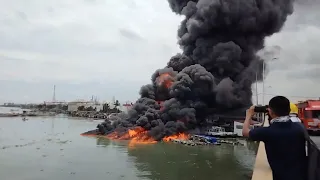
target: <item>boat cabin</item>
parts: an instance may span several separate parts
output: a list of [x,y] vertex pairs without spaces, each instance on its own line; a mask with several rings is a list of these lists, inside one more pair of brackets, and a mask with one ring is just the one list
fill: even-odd
[[225,128],[217,126],[212,126],[211,128],[207,130],[206,134],[208,135],[215,136],[227,136],[234,135],[234,133],[232,132],[227,132],[226,133]]
[[[234,133],[238,136],[242,137],[242,132],[244,121],[244,120],[240,121],[234,121]],[[250,128],[251,129],[258,127],[261,127],[262,123],[255,121],[251,121]]]

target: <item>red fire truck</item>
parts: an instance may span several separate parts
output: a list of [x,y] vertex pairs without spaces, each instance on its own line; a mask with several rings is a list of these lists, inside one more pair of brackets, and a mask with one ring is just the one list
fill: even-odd
[[310,133],[319,133],[320,131],[320,100],[305,100],[307,101],[303,101],[296,104],[298,108],[298,115],[302,122],[309,132]]

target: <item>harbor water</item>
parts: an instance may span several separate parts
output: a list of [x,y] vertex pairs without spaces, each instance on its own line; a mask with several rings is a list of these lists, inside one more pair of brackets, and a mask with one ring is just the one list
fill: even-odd
[[257,148],[257,143],[246,143],[246,146],[239,146],[225,145],[209,147],[198,146],[194,147],[184,146],[180,144],[166,143],[148,144],[129,146],[127,141],[111,141],[105,138],[84,137],[79,134],[92,129],[101,121],[94,121],[86,119],[72,118],[64,116],[58,116],[54,117],[28,117],[28,121],[22,121],[22,117],[4,118],[0,118],[0,180],[7,180],[82,180],[97,179],[120,180],[190,180],[194,179],[201,180],[207,179],[224,180],[249,180],[251,176]]

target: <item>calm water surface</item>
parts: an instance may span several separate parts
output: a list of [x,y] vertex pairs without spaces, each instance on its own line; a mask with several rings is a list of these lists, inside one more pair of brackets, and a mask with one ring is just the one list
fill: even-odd
[[189,180],[194,179],[203,180],[207,179],[224,180],[245,180],[250,179],[251,174],[256,152],[256,144],[249,144],[245,147],[239,146],[234,147],[226,145],[211,147],[188,147],[177,144],[162,143],[147,145],[137,145],[133,147],[128,147],[128,142],[120,141],[112,141],[102,138],[96,138],[82,137],[79,134],[95,127],[99,122],[82,119],[73,119],[60,116],[56,117],[30,117],[28,121],[22,121],[21,118],[0,118],[0,180],[7,180],[84,180],[97,179],[120,180],[136,180],[140,179],[161,180]]

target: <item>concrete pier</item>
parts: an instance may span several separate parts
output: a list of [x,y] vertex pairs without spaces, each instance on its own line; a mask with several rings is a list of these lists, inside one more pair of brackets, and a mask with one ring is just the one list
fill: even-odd
[[[253,173],[252,180],[272,180],[272,172],[268,163],[266,155],[265,146],[263,142],[260,142],[257,154]],[[267,120],[264,122],[264,126],[269,126],[269,122]]]

